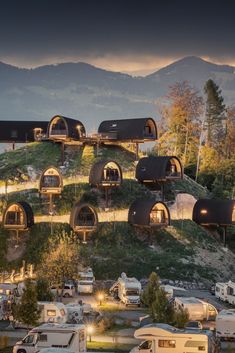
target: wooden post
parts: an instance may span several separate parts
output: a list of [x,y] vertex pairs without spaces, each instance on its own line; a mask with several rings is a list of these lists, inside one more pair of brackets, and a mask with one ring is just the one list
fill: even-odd
[[137,162],[139,158],[139,144],[140,143],[136,142],[136,149],[135,147],[136,152],[136,156],[135,157]]
[[162,183],[161,186],[161,192],[162,196],[161,194],[162,198],[161,196],[162,199],[162,202],[164,202],[165,196],[165,192],[164,183]]
[[53,196],[50,192],[49,197],[49,214],[52,215],[53,213]]
[[108,189],[109,188],[105,187],[105,208],[108,208],[109,204],[109,200]]
[[224,248],[225,247],[227,243],[227,227],[225,226],[221,229],[223,229],[223,233],[222,238]]
[[83,234],[83,244],[86,244],[87,243],[86,238],[86,232],[84,229]]
[[65,158],[64,153],[65,155],[64,151],[65,153],[64,149],[65,150],[64,146],[64,142],[61,142],[61,164],[64,165],[64,160]]

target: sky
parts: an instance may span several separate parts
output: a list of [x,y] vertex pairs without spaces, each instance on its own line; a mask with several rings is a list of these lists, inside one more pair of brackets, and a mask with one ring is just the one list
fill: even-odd
[[0,61],[21,67],[33,67],[64,62],[76,62],[83,61],[105,69],[139,75],[147,74],[167,65],[176,60],[186,56],[195,55],[216,63],[235,65],[235,23],[234,19],[235,7],[235,1],[213,1],[189,0],[185,1],[131,0],[76,0],[2,0],[0,12]]

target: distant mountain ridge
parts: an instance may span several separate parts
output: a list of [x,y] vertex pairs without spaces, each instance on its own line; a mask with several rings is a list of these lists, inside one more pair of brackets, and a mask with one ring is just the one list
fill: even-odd
[[135,117],[154,116],[157,120],[157,109],[155,101],[164,97],[168,91],[168,87],[178,81],[186,80],[197,89],[203,93],[203,88],[207,79],[212,78],[220,87],[226,102],[230,104],[235,102],[235,68],[228,65],[219,65],[208,62],[198,57],[191,56],[179,60],[145,77],[135,77],[119,72],[114,72],[98,68],[86,63],[66,63],[42,66],[34,69],[28,69],[20,68],[0,62],[0,119],[5,120],[49,120],[55,113],[80,119],[85,125],[89,131],[95,131],[102,120]]

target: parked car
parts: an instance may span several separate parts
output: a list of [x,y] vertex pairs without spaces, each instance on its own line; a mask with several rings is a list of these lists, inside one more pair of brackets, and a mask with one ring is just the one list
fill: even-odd
[[200,321],[193,320],[195,321],[190,321],[186,323],[185,329],[200,329],[200,331],[203,327]]

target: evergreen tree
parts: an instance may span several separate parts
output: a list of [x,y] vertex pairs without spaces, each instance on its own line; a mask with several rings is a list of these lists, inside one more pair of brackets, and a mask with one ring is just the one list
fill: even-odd
[[151,311],[152,305],[156,298],[156,293],[160,286],[159,282],[159,278],[157,274],[154,272],[152,272],[149,277],[148,283],[146,287],[143,292],[142,296],[142,300],[145,305],[150,308],[150,312]]
[[207,130],[207,142],[206,140],[208,146],[217,149],[221,155],[224,148],[225,128],[224,129],[225,112],[224,98],[221,95],[221,91],[212,79],[209,79],[206,83],[204,89],[205,93],[207,97],[206,102],[206,117],[205,121]]
[[46,279],[42,278],[39,278],[37,281],[36,285],[37,299],[39,301],[51,301],[55,298],[50,290],[49,283]]
[[13,313],[14,319],[28,326],[36,326],[40,317],[40,310],[38,309],[37,298],[37,294],[35,285],[29,280],[28,279],[25,283],[25,288],[20,301],[19,304],[15,304],[15,306],[13,310]]
[[166,293],[163,288],[159,288],[156,293],[155,298],[155,300],[152,305],[152,317],[155,322],[172,324],[174,321],[174,308],[173,303],[168,300]]

